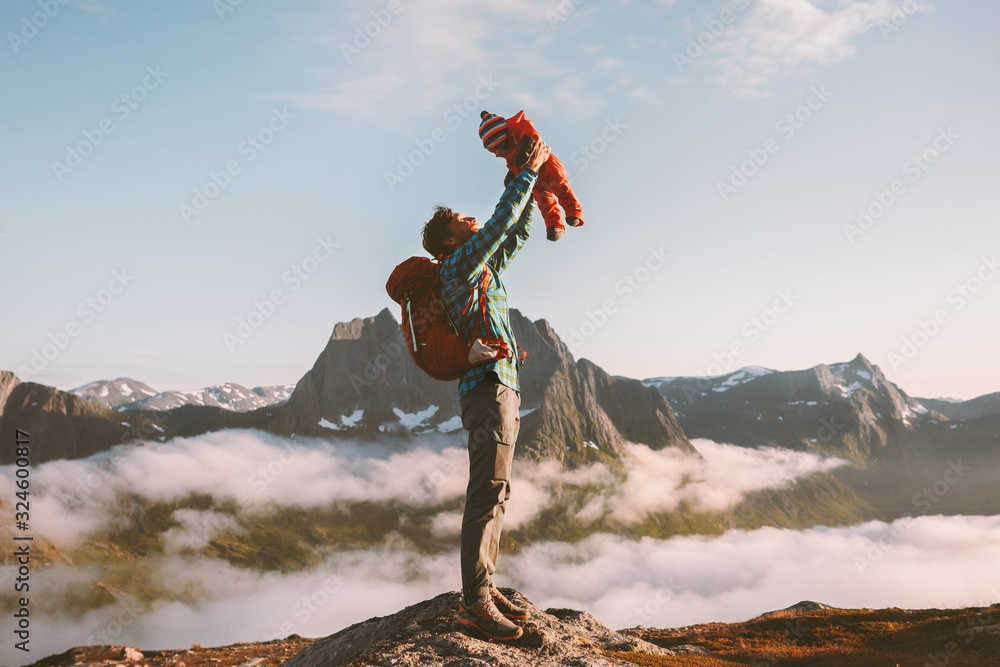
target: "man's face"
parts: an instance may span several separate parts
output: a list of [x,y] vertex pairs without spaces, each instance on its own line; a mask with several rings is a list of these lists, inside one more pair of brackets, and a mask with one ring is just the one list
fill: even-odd
[[487,148],[488,151],[501,158],[505,157],[509,147],[509,139],[505,139],[495,146],[491,148]]
[[472,216],[468,216],[456,212],[457,218],[452,221],[449,226],[449,236],[445,239],[445,243],[453,247],[459,247],[481,229],[476,218]]

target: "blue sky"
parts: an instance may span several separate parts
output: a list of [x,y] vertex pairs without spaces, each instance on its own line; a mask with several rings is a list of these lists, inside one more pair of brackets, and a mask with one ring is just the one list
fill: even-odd
[[569,170],[587,222],[555,244],[545,241],[542,221],[505,277],[512,305],[532,319],[547,318],[573,350],[615,374],[637,377],[720,373],[749,364],[791,370],[865,354],[912,395],[969,397],[1000,390],[1000,356],[995,352],[1000,284],[997,274],[998,74],[1000,5],[980,1],[794,0],[461,3],[456,0],[348,2],[12,0],[0,6],[1,181],[0,258],[5,273],[0,304],[7,316],[0,339],[0,367],[65,390],[96,379],[130,376],[160,389],[188,389],[229,381],[250,385],[295,382],[314,362],[336,323],[396,308],[383,289],[393,265],[422,251],[418,231],[438,202],[487,220],[502,189],[504,167],[477,139],[479,109],[508,116],[523,108]]

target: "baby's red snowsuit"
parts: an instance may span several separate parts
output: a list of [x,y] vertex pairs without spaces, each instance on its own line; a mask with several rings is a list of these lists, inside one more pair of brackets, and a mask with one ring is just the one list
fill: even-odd
[[[570,185],[563,165],[553,153],[539,169],[539,175],[532,193],[545,222],[547,228],[566,228],[559,209],[560,204],[566,216],[580,219],[582,224],[582,208]],[[526,118],[523,110],[507,120],[507,130],[508,150],[500,156],[505,158],[508,169],[516,175],[520,170],[514,163],[516,152],[522,137],[530,136],[537,141],[541,139],[532,122]]]

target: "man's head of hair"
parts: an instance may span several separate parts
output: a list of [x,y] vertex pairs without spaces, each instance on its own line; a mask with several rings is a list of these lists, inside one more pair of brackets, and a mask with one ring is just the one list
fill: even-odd
[[422,232],[422,244],[425,250],[435,257],[450,254],[455,248],[444,243],[445,239],[453,235],[451,228],[451,223],[459,218],[459,214],[447,207],[439,205],[434,208],[434,215],[425,225]]

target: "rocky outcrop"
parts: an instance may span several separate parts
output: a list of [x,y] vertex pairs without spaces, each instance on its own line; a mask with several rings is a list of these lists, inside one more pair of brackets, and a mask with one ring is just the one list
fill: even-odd
[[[179,667],[183,665],[210,665],[214,667],[266,667],[311,665],[365,667],[385,665],[408,666],[548,665],[583,666],[636,665],[847,665],[1000,664],[1000,624],[996,623],[999,606],[959,609],[840,609],[808,601],[745,621],[732,623],[709,622],[685,627],[656,629],[640,626],[609,634],[586,613],[551,608],[533,619],[550,616],[561,623],[555,644],[507,646],[478,641],[459,633],[427,605],[455,594],[446,594],[401,611],[409,621],[393,622],[400,614],[366,621],[324,639],[314,640],[292,635],[284,639],[216,647],[191,646],[187,649],[148,650],[122,646],[83,646],[38,660],[28,667]],[[942,647],[956,644],[956,628],[961,628],[971,647],[961,654],[971,662],[948,662]],[[873,628],[892,628],[884,632],[874,632]]]
[[531,321],[512,309],[510,317],[517,340],[529,353],[522,375],[522,405],[537,409],[522,417],[518,446],[523,457],[534,459],[555,459],[570,463],[576,463],[604,458],[620,459],[625,441],[642,443],[652,448],[679,447],[691,452],[695,451],[676,419],[670,405],[658,392],[635,380],[616,378],[586,359],[575,360],[567,347],[545,320]]
[[[0,422],[0,436],[3,442],[14,442],[16,429],[30,434],[32,464],[63,458],[72,459],[83,458],[116,445],[142,437],[145,433],[157,434],[151,422],[141,417],[127,418],[79,396],[47,386],[29,382],[17,384],[7,397]],[[13,459],[13,448],[0,448],[0,464],[10,464]]]
[[[626,439],[657,448],[675,446],[694,451],[666,401],[657,391],[637,381],[614,378],[586,359],[577,361],[545,320],[532,322],[514,309],[509,314],[517,342],[528,354],[520,375],[522,418],[517,450],[518,457],[576,462],[600,458],[619,459]],[[460,429],[457,383],[432,380],[413,363],[396,319],[387,308],[376,316],[336,325],[329,342],[310,371],[300,380],[287,404],[278,409],[268,429],[288,435],[330,436],[336,432],[374,434],[385,432],[448,430]]]
[[[416,414],[437,406],[423,423],[429,429],[458,414],[457,382],[443,383],[428,377],[411,361],[398,321],[385,309],[376,316],[337,324],[327,345],[309,371],[300,379],[287,403],[278,411],[268,429],[288,435],[330,436],[337,430],[372,433],[402,429],[392,427],[400,422],[400,414]],[[357,422],[350,417],[357,414]]]
[[676,407],[679,422],[689,436],[746,446],[779,446],[840,456],[864,465],[884,455],[906,455],[917,427],[947,420],[943,415],[927,408],[891,383],[879,368],[860,354],[852,362],[829,365],[821,364],[809,370],[781,372],[758,368],[747,368],[722,376],[706,378],[653,378],[643,383],[655,387]]
[[97,645],[74,647],[60,654],[52,655],[32,663],[29,667],[140,667],[180,667],[184,665],[210,665],[214,667],[275,667],[314,641],[293,634],[288,638],[262,642],[247,642],[221,647],[206,648],[200,645],[194,645],[187,649],[158,649],[154,650],[116,645]]
[[356,665],[504,665],[515,667],[636,665],[629,657],[643,657],[650,659],[705,650],[692,646],[679,646],[672,649],[662,648],[632,636],[615,632],[587,613],[566,609],[549,609],[542,611],[512,589],[502,589],[507,596],[530,611],[530,619],[523,624],[524,636],[509,644],[492,643],[466,633],[455,622],[459,598],[459,592],[445,593],[388,616],[372,618],[317,641],[297,655],[283,663],[283,667],[348,667]]
[[5,403],[10,394],[20,382],[18,378],[10,371],[0,371],[0,419],[2,419]]

